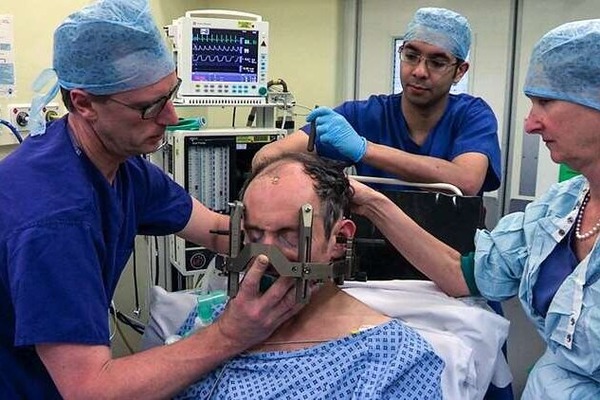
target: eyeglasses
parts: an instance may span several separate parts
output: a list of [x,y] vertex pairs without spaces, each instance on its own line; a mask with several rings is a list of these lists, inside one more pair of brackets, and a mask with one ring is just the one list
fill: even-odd
[[182,82],[182,81],[179,77],[175,86],[167,95],[161,97],[147,106],[139,107],[133,106],[111,97],[107,99],[122,105],[134,110],[141,112],[141,118],[145,120],[150,119],[156,118],[162,111],[166,105],[168,101],[173,99],[177,92]]
[[436,57],[430,58],[423,55],[413,50],[401,46],[399,49],[400,60],[404,63],[412,66],[416,66],[420,64],[421,60],[424,60],[427,68],[430,72],[441,74],[445,73],[451,67],[458,64],[458,61],[452,62],[442,57]]

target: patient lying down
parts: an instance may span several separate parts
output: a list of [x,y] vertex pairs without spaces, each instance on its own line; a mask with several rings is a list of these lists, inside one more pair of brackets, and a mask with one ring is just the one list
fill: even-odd
[[[265,342],[221,366],[179,395],[179,399],[241,399],[245,398],[276,399],[294,398],[303,399],[381,399],[442,399],[440,379],[444,364],[431,347],[417,332],[398,321],[379,313],[341,290],[331,282],[326,282],[313,294],[309,303],[303,310],[273,333]],[[247,242],[276,245],[289,260],[297,260],[299,211],[302,204],[311,203],[314,213],[311,253],[311,262],[324,262],[344,256],[345,244],[336,243],[336,236],[351,237],[356,229],[354,223],[342,217],[349,204],[351,190],[342,170],[321,159],[299,154],[289,154],[270,161],[256,169],[243,190],[244,216],[244,230]]]

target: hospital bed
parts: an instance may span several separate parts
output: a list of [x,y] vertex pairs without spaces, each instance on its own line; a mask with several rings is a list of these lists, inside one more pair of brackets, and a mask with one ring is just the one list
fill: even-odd
[[[484,227],[485,213],[481,196],[463,196],[461,191],[456,186],[445,183],[415,183],[402,181],[397,179],[359,176],[352,175],[351,177],[364,183],[379,185],[378,189],[388,197],[418,224],[434,236],[462,254],[474,251],[474,238],[476,229]],[[357,240],[355,248],[356,267],[368,280],[407,279],[429,280],[428,278],[414,267],[393,247],[370,221],[359,215],[350,216],[357,225],[356,237],[370,240]]]
[[[498,387],[504,387],[510,384],[512,377],[502,349],[508,335],[509,322],[501,316],[493,312],[482,298],[471,297],[458,299],[447,296],[433,283],[427,280],[390,246],[370,223],[354,216],[359,226],[357,237],[368,237],[376,241],[363,241],[363,245],[358,245],[359,265],[369,278],[366,282],[346,281],[342,287],[344,291],[378,311],[402,321],[419,332],[428,340],[436,352],[446,362],[442,377],[442,386],[445,399],[482,399],[491,383]],[[432,184],[425,189],[447,191],[449,195],[430,192],[386,192],[420,224],[433,234],[461,252],[472,251],[474,230],[482,225],[483,211],[480,198],[463,197],[454,186],[443,184]],[[166,339],[177,332],[197,303],[197,295],[227,288],[227,282],[217,269],[209,268],[206,272],[199,288],[194,291],[170,293],[159,287],[152,288],[150,295],[150,319],[142,340],[142,349],[163,345]],[[401,181],[375,178],[386,184],[407,184]],[[380,264],[366,264],[378,259]],[[457,223],[462,226],[460,232],[455,228]]]
[[[355,179],[374,186],[387,196],[424,229],[463,255],[469,254],[475,250],[474,238],[477,229],[485,228],[485,210],[481,196],[464,196],[458,187],[445,183],[413,183],[391,178],[351,176]],[[357,225],[357,237],[368,237],[370,241],[357,241],[355,249],[357,275],[370,280],[410,279],[429,280],[426,276],[408,262],[385,238],[371,222],[360,216],[351,216]],[[491,386],[485,398],[491,400],[510,400],[514,398],[511,386]],[[504,316],[500,302],[487,302],[494,312]],[[506,345],[504,345],[503,352],[506,359]]]

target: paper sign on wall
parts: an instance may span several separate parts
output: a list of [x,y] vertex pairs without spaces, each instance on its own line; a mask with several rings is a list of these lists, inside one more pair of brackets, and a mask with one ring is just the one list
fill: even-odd
[[12,15],[0,15],[0,97],[13,97],[15,94],[15,69],[13,49],[14,48],[13,31],[13,19]]

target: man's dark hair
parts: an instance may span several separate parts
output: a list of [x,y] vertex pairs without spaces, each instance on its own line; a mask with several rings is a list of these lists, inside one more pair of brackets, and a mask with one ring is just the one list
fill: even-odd
[[73,105],[71,101],[70,94],[70,90],[68,90],[62,87],[60,87],[61,97],[67,111],[71,112],[74,110]]
[[[66,89],[62,87],[60,87],[61,97],[66,109],[70,112],[74,112],[75,110],[70,96],[71,90]],[[106,95],[92,95],[92,97],[95,101],[100,102],[106,102],[110,96]]]
[[312,178],[314,190],[321,201],[321,210],[326,238],[330,238],[335,222],[348,213],[351,199],[353,192],[348,179],[344,171],[345,164],[332,160],[304,153],[283,153],[275,157],[266,160],[258,165],[247,178],[240,192],[239,198],[242,199],[249,185],[253,180],[278,166],[291,163],[300,163],[303,167],[304,172]]

